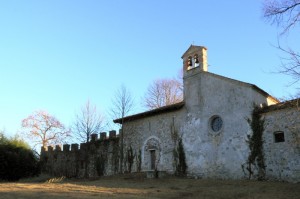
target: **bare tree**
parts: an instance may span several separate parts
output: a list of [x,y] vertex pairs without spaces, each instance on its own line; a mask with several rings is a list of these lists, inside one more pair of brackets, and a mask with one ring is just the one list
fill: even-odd
[[300,10],[299,8],[300,4],[300,0],[266,0],[263,7],[264,11],[264,17],[270,20],[272,22],[270,23],[275,23],[283,28],[283,30],[282,34],[286,33],[290,28],[296,25],[300,20]]
[[149,109],[153,109],[177,103],[182,101],[183,99],[183,95],[182,82],[176,79],[158,79],[153,82],[148,88],[144,97],[143,103],[144,107],[148,108]]
[[[85,142],[89,142],[92,134],[99,133],[103,128],[104,119],[103,115],[99,112],[97,110],[96,106],[91,104],[89,100],[88,100],[84,106],[82,106],[80,111],[76,114],[76,118],[73,127],[74,135],[76,139],[83,143]],[[84,175],[87,179],[88,175],[88,165],[90,161],[89,147],[91,146],[87,145],[88,148],[85,150],[83,150],[84,158],[85,162],[84,167],[84,171],[85,171]]]
[[292,83],[292,84],[297,83],[300,79],[300,53],[293,50],[294,49],[288,48],[284,48],[279,45],[278,44],[278,49],[282,51],[283,53],[287,55],[287,57],[283,57],[282,59],[281,68],[279,72],[286,74],[291,76],[294,80]]
[[129,114],[132,110],[134,105],[134,100],[133,100],[131,92],[123,85],[121,85],[121,87],[116,91],[113,99],[112,100],[113,107],[112,107],[111,111],[114,118],[123,118]]
[[123,127],[124,121],[124,117],[128,115],[132,110],[134,105],[134,101],[130,92],[123,84],[116,92],[113,99],[112,100],[112,105],[111,112],[114,118],[120,118],[121,120],[121,128],[122,130],[120,136],[120,142],[121,140],[120,147],[120,172],[123,173],[123,167],[124,153],[123,155],[124,149],[124,139],[125,131]]
[[41,144],[44,148],[48,145],[56,144],[64,142],[70,135],[70,130],[67,130],[61,122],[53,116],[48,113],[45,111],[37,111],[30,115],[26,118],[22,120],[22,133],[23,133],[28,137],[33,144],[34,142],[36,146],[37,145]]
[[176,81],[178,81],[180,85],[180,87],[179,88],[183,96],[184,87],[183,89],[183,72],[184,72],[182,68],[178,71],[178,73],[176,79]]
[[[297,26],[300,20],[300,0],[269,0],[265,2],[263,8],[264,13],[264,17],[269,20],[271,24],[275,24],[279,27],[283,29],[280,35],[283,35],[288,32],[291,28]],[[288,58],[282,58],[281,70],[279,72],[289,75],[295,80],[294,83],[298,82],[300,79],[300,53],[290,48],[283,48],[279,43],[277,48],[283,52]]]
[[78,114],[76,114],[76,120],[73,127],[74,135],[76,139],[82,142],[89,142],[91,134],[99,133],[103,128],[104,124],[104,119],[103,115],[99,112],[97,110],[96,106],[91,104],[88,100],[84,106],[83,106]]

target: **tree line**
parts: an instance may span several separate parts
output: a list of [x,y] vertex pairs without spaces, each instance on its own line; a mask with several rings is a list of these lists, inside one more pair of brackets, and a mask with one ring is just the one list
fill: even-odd
[[[104,114],[99,111],[96,106],[88,100],[75,115],[75,120],[72,126],[68,128],[63,124],[53,115],[43,110],[37,110],[21,121],[21,131],[22,138],[17,136],[10,138],[6,137],[4,131],[0,131],[0,180],[17,180],[26,177],[34,176],[40,173],[39,157],[38,153],[31,148],[37,146],[48,147],[46,146],[65,143],[71,139],[80,142],[89,142],[92,134],[96,134],[104,130],[106,124]],[[182,84],[180,80],[176,79],[159,79],[154,81],[149,86],[145,94],[143,106],[148,110],[157,108],[179,102],[183,99],[182,94]],[[110,111],[111,118],[124,118],[130,114],[134,106],[134,100],[130,91],[123,85],[116,91],[112,101],[112,107]],[[123,162],[123,141],[125,132],[120,133],[120,162]],[[120,171],[122,174],[123,164],[120,164]],[[26,139],[31,145],[30,147],[24,139]],[[119,128],[122,129],[123,121]],[[86,158],[89,158],[87,153]]]
[[[67,128],[54,116],[50,114],[46,111],[40,110],[34,112],[26,118],[22,120],[22,127],[21,132],[32,145],[46,147],[49,145],[54,145],[64,143],[68,140],[72,139],[81,142],[89,142],[91,135],[101,132],[106,126],[104,114],[99,111],[95,105],[94,105],[88,100],[75,115],[75,120],[71,127]],[[149,86],[142,101],[143,101],[142,105],[148,110],[177,103],[183,100],[182,87],[182,81],[174,78],[172,79],[158,79],[152,82]],[[115,119],[119,118],[123,118],[129,115],[134,106],[134,100],[129,89],[123,85],[116,91],[112,101],[112,107],[110,111],[110,116]],[[121,130],[123,126],[119,126]],[[122,143],[122,136],[121,141]]]

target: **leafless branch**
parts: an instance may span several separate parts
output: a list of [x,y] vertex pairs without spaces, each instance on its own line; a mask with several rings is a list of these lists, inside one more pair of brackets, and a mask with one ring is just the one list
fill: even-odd
[[[264,4],[264,18],[271,20],[271,23],[275,23],[283,28],[281,35],[287,33],[290,29],[298,24],[300,20],[300,0],[266,0]],[[283,48],[279,43],[277,48],[286,55],[281,58],[281,64],[279,72],[291,76],[294,80],[291,85],[299,82],[300,78],[300,54],[294,50],[290,48]]]
[[123,127],[124,122],[123,119],[126,116],[132,111],[134,105],[134,101],[130,92],[123,84],[116,92],[112,101],[113,107],[112,105],[111,111],[112,117],[116,118],[115,119],[119,118],[123,118],[122,119],[121,127],[122,131],[120,135],[120,173],[123,173],[124,155],[124,137],[126,133],[124,128]]
[[264,16],[265,18],[270,20],[272,22],[270,23],[275,23],[283,28],[282,34],[286,33],[290,28],[294,26],[299,22],[300,18],[300,11],[299,7],[300,3],[300,0],[268,0],[270,1],[265,1],[264,8]]
[[169,105],[180,102],[183,100],[183,95],[182,82],[176,79],[158,79],[153,82],[148,88],[144,97],[143,103],[144,107],[148,108],[149,109],[153,109]]
[[116,92],[112,100],[113,107],[111,109],[112,116],[116,119],[118,118],[122,118],[128,115],[132,110],[134,106],[134,101],[130,92],[123,84]]
[[294,84],[299,82],[300,74],[300,56],[299,52],[297,52],[290,48],[285,48],[281,46],[279,42],[278,41],[278,45],[275,47],[278,49],[283,53],[283,56],[280,57],[281,61],[281,64],[279,70],[278,68],[278,73],[282,73],[291,76],[293,79],[293,81],[289,84],[290,86]]
[[70,136],[70,131],[66,129],[62,123],[57,119],[53,116],[52,116],[45,111],[36,111],[31,115],[26,118],[22,121],[22,133],[23,133],[29,138],[32,143],[36,143],[42,145],[44,148],[45,146],[54,144],[61,143]]
[[92,105],[91,105],[90,101],[87,101],[85,105],[83,106],[78,114],[76,114],[76,119],[74,123],[73,128],[75,138],[81,142],[89,142],[91,134],[100,133],[101,129],[102,131],[104,127],[104,116],[99,112],[97,110],[96,106]]

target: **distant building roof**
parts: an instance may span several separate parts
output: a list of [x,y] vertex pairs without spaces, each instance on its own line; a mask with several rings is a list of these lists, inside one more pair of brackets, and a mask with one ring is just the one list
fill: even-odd
[[129,116],[123,118],[123,119],[121,118],[113,120],[114,124],[115,123],[123,124],[121,123],[124,122],[130,121],[147,117],[152,116],[163,113],[175,111],[181,109],[184,105],[184,101],[178,103],[166,106],[161,107],[159,108],[144,112]]
[[266,113],[270,112],[284,109],[289,108],[298,108],[296,107],[300,108],[300,98],[296,98],[298,99],[294,99],[282,102],[272,105],[264,107],[260,110],[257,112],[262,113]]

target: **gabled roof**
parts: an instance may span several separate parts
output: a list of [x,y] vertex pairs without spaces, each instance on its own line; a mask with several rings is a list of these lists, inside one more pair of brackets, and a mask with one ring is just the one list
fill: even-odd
[[204,48],[206,50],[208,49],[204,46],[201,46],[191,45],[185,52],[182,56],[181,58],[183,58],[187,53],[187,52],[196,50],[200,48]]
[[252,88],[256,91],[263,95],[267,98],[268,98],[272,99],[275,103],[279,103],[280,101],[274,97],[269,94],[268,93],[257,86],[253,84],[245,82],[238,80],[233,79],[223,76],[208,72],[205,72],[205,73],[218,78],[221,79],[229,81],[235,83],[239,84],[243,86],[251,87]]
[[130,121],[147,117],[157,115],[163,113],[175,111],[181,109],[184,105],[184,101],[174,104],[162,107],[148,111],[140,113],[122,118],[116,119],[112,121],[115,123],[123,124],[121,123],[124,122]]
[[[114,123],[118,123],[122,124],[122,122],[132,121],[135,120],[151,116],[157,115],[163,113],[175,111],[180,109],[185,105],[184,101],[178,103],[162,107],[148,111],[129,116],[123,118],[120,118],[113,120]],[[271,99],[276,104],[268,107],[280,107],[280,101],[274,97],[268,94],[268,93],[257,86],[253,84],[248,83],[233,79],[223,76],[208,72],[204,73],[220,79],[244,86],[249,87],[253,89],[267,98]],[[191,45],[189,49],[192,48],[197,47],[203,47],[201,46],[195,46]]]
[[[181,109],[184,105],[185,104],[184,101],[178,103],[162,107],[148,111],[129,116],[123,118],[119,118],[112,121],[115,123],[123,124],[121,123],[123,122],[131,121],[135,120],[152,116],[157,115],[163,113],[175,111]],[[232,82],[233,83],[239,84],[243,86],[249,87],[253,89],[267,98],[269,98],[273,100],[276,103],[280,103],[278,105],[281,104],[279,100],[268,94],[268,93],[261,89],[257,86],[253,84],[248,83],[237,80],[222,76],[212,73],[208,72],[204,72],[207,74],[218,78],[223,80]],[[278,106],[276,105],[269,106],[269,107]]]

